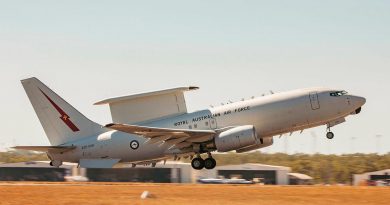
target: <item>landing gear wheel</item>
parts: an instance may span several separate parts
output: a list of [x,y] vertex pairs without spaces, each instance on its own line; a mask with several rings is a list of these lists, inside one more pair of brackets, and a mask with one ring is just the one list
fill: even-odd
[[200,170],[204,168],[205,164],[205,160],[201,159],[203,158],[198,157],[196,158],[195,158],[191,161],[191,165],[193,169]]
[[61,166],[62,165],[62,161],[58,160],[53,160],[50,162],[50,166],[53,166],[57,168]]
[[205,159],[204,162],[204,167],[207,169],[211,169],[215,168],[216,164],[216,160],[210,157],[210,158]]
[[329,139],[333,139],[334,137],[334,133],[332,132],[327,132],[326,137]]

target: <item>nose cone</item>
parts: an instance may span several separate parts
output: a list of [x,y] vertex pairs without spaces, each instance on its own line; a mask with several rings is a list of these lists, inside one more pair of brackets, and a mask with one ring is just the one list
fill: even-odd
[[360,107],[364,105],[366,103],[366,99],[363,97],[357,96],[353,96],[353,99],[352,97],[354,104],[357,106],[355,107]]

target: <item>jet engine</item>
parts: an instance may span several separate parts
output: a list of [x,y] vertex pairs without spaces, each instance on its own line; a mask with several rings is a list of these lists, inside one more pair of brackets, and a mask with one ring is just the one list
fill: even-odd
[[237,153],[241,153],[250,151],[262,148],[267,147],[273,144],[273,137],[266,137],[268,138],[263,138],[261,139],[261,143],[259,144],[254,145],[240,149],[236,150]]
[[222,152],[226,152],[230,151],[244,148],[249,146],[256,145],[261,143],[259,138],[257,136],[255,129],[253,125],[245,125],[243,126],[239,126],[220,133],[219,135],[215,137],[215,141],[214,141],[217,151]]

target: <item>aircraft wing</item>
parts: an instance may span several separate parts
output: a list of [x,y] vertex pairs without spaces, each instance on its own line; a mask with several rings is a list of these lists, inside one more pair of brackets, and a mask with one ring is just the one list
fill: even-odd
[[76,146],[16,146],[11,148],[22,150],[28,150],[33,151],[46,152],[57,153],[66,152],[72,150],[76,148]]
[[210,140],[215,136],[217,132],[212,130],[201,130],[179,129],[163,128],[151,127],[134,125],[120,124],[112,123],[105,126],[105,127],[116,130],[132,134],[140,135],[144,137],[149,139],[146,143],[159,143],[163,142],[164,143],[173,146],[170,148],[177,148],[181,149],[189,146],[195,142],[202,142]]

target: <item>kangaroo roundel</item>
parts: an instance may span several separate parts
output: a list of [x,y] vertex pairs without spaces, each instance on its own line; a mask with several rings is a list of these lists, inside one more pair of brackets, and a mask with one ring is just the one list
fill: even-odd
[[135,150],[136,149],[139,147],[139,142],[136,140],[132,140],[130,143],[130,147]]

